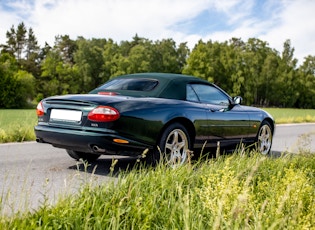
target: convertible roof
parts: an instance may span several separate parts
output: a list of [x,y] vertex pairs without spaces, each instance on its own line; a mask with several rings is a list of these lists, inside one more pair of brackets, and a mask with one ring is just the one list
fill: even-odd
[[169,81],[174,80],[183,80],[187,81],[192,80],[205,81],[201,79],[193,76],[181,74],[167,73],[134,73],[136,74],[132,74],[122,75],[114,78],[131,78],[129,77],[136,78],[149,78],[160,79],[164,79]]
[[[187,83],[199,83],[210,84],[210,83],[202,79],[192,76],[180,74],[164,73],[137,73],[135,74],[131,74],[123,75],[115,77],[111,80],[124,78],[128,79],[135,78],[142,78],[155,79],[159,81],[159,85],[151,91],[144,91],[138,92],[140,91],[120,90],[114,90],[123,95],[131,96],[146,97],[153,97],[164,98],[184,100],[186,99],[186,87]],[[95,93],[100,90],[96,89],[90,93]]]

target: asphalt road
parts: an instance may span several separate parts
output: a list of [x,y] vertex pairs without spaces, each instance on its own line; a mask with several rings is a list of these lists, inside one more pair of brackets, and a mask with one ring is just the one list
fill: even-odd
[[[28,142],[24,143],[12,143],[0,145],[0,215],[5,214],[9,214],[18,210],[33,210],[43,203],[53,204],[59,199],[68,194],[78,191],[83,184],[97,185],[101,183],[107,183],[110,181],[114,181],[119,170],[127,170],[136,164],[136,160],[128,158],[119,158],[118,162],[113,173],[110,169],[112,162],[112,157],[103,156],[95,163],[87,165],[75,161],[68,156],[65,150],[56,148],[46,144],[40,144],[33,142]],[[272,155],[279,155],[283,152],[290,152],[297,153],[300,149],[315,153],[315,124],[301,124],[297,125],[283,125],[277,126],[273,144]]]
[[277,125],[276,130],[274,137],[272,149],[273,152],[283,152],[296,153],[300,151],[298,150],[306,151],[314,153],[315,151],[315,123],[308,123],[304,124],[299,124],[281,125]]

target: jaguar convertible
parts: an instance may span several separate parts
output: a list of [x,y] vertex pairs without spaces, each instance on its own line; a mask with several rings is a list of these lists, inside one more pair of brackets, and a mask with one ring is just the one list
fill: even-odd
[[177,74],[155,73],[141,73],[119,76],[114,78],[87,94],[78,94],[48,97],[40,102],[37,107],[38,123],[35,127],[36,140],[40,143],[47,143],[59,148],[65,149],[70,156],[77,160],[82,159],[92,161],[103,155],[117,155],[138,156],[147,151],[146,160],[151,163],[160,161],[162,158],[171,163],[177,162],[182,163],[188,161],[190,151],[199,151],[204,148],[216,147],[219,143],[222,148],[232,149],[241,143],[248,144],[255,147],[262,155],[270,153],[275,126],[273,118],[266,112],[258,108],[240,105],[242,98],[238,96],[233,98],[224,91],[214,84],[196,77]]

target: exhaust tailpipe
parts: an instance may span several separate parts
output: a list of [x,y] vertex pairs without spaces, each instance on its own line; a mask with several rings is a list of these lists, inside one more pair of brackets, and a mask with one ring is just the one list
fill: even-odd
[[107,151],[103,148],[98,147],[100,146],[94,145],[93,145],[92,148],[94,152],[100,153],[104,153]]
[[36,138],[36,142],[39,143],[44,143],[44,141],[40,138]]

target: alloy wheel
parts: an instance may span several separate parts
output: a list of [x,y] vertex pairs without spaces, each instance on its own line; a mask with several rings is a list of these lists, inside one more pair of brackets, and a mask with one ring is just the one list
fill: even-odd
[[180,129],[173,129],[168,135],[166,139],[165,147],[164,151],[166,155],[169,166],[170,165],[174,166],[179,164],[180,165],[187,161],[187,153],[189,146],[188,138],[187,137],[184,131]]
[[272,132],[270,127],[269,124],[266,123],[261,126],[261,127],[258,134],[258,150],[261,154],[265,155],[269,154],[270,150],[271,150],[272,142]]

